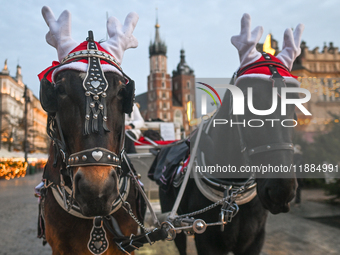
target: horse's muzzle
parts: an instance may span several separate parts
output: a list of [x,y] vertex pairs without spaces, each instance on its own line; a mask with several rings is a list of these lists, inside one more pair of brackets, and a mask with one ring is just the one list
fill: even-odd
[[111,211],[112,205],[118,196],[118,177],[116,173],[115,169],[110,166],[85,166],[83,167],[79,167],[77,171],[74,176],[74,190],[75,200],[77,201],[84,216],[104,216],[108,215]]
[[258,184],[257,189],[258,195],[262,204],[265,209],[269,210],[272,214],[285,213],[289,211],[290,207],[289,202],[294,198],[295,194],[295,179],[266,179],[268,180],[262,179],[257,179]]

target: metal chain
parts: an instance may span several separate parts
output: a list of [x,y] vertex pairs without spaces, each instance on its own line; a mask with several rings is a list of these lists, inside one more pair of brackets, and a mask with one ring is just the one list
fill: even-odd
[[[195,211],[194,212],[181,215],[177,216],[177,218],[191,217],[196,215],[201,214],[210,210],[226,202],[227,203],[231,203],[233,202],[231,198],[232,198],[233,194],[232,195],[224,198],[218,201],[211,205],[199,210]],[[230,201],[226,201],[229,200],[230,198]],[[235,198],[237,196],[236,194]]]
[[232,204],[236,199],[237,195],[242,193],[243,192],[256,181],[252,175],[246,182],[246,183],[239,187],[239,188],[232,192],[230,196],[225,197],[211,205],[204,208],[191,213],[189,213],[177,216],[177,218],[191,217],[196,215],[201,214],[210,210],[224,203]]
[[131,206],[127,201],[123,201],[124,204],[122,206],[123,208],[137,224],[145,231],[145,233],[149,232],[150,230],[143,225],[134,214],[131,208]]
[[[191,213],[180,215],[176,217],[178,219],[187,217],[191,217],[196,215],[201,214],[214,208],[222,204],[229,204],[226,206],[226,211],[230,211],[231,213],[228,219],[226,220],[231,221],[232,217],[235,216],[238,210],[238,206],[234,207],[231,204],[235,202],[237,195],[243,193],[250,186],[255,182],[254,176],[251,176],[243,185],[233,191],[232,192],[231,194],[209,206]],[[131,206],[129,202],[123,200],[121,194],[119,194],[123,202],[122,208],[127,212],[130,216],[138,225],[140,227],[147,233],[151,231],[142,224],[134,214],[131,208]],[[236,213],[234,214],[235,209]],[[231,190],[233,189],[232,187]],[[229,210],[231,209],[232,211]]]

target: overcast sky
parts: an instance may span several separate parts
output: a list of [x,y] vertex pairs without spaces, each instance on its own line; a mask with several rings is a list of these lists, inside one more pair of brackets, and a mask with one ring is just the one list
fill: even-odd
[[8,58],[8,65],[11,75],[15,76],[16,66],[19,62],[22,68],[23,80],[33,91],[36,96],[39,92],[39,82],[36,75],[50,65],[53,60],[57,60],[57,51],[46,43],[45,38],[48,28],[41,14],[41,9],[45,4],[52,9],[57,18],[63,10],[68,9],[72,14],[72,37],[80,43],[86,39],[88,30],[94,30],[95,40],[105,39],[106,33],[106,12],[111,16],[115,16],[123,23],[126,16],[131,10],[139,13],[139,21],[134,33],[139,42],[138,48],[126,51],[122,65],[124,71],[136,81],[137,94],[145,92],[147,88],[147,76],[149,72],[149,59],[148,48],[150,41],[154,39],[155,30],[154,26],[156,17],[155,10],[157,5],[161,37],[166,43],[168,47],[168,73],[175,69],[179,61],[180,48],[185,49],[187,63],[194,69],[196,77],[231,77],[232,73],[238,68],[239,63],[237,51],[230,42],[231,36],[240,33],[240,20],[244,12],[250,13],[252,20],[252,28],[258,25],[264,26],[264,33],[260,42],[264,41],[267,34],[271,32],[281,48],[284,29],[295,27],[298,23],[302,23],[306,26],[302,38],[311,50],[318,46],[321,50],[325,42],[333,42],[335,46],[340,46],[340,1],[334,0],[315,0],[275,1],[263,0],[259,1],[247,0],[230,1],[222,0],[201,1],[197,0],[174,0],[170,1],[152,0],[127,0],[121,1],[95,0],[66,0],[49,1],[35,0],[14,0],[6,1],[2,0],[0,7],[0,71],[3,67],[4,60]]

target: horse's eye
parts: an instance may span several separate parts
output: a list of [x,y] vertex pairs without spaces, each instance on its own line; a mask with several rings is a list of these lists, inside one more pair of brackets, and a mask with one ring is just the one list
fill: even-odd
[[123,97],[125,92],[125,88],[121,88],[118,92],[117,96],[121,98],[122,97]]
[[63,96],[66,92],[65,89],[63,85],[59,85],[58,84],[57,89],[58,94],[62,94]]

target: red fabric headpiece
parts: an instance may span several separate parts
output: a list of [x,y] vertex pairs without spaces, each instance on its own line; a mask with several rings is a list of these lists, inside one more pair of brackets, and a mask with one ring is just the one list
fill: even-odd
[[[81,63],[88,64],[88,58],[84,58],[79,60],[71,63],[70,65],[65,65],[62,70],[67,69],[73,69],[82,71],[86,72],[87,71],[85,67],[85,65],[78,64],[76,63]],[[88,41],[84,41],[70,52],[68,56],[72,55],[72,53],[82,51],[87,52],[87,47]],[[46,73],[52,68],[61,64],[57,61],[53,61],[51,66],[42,71],[38,76],[39,80],[41,81]],[[105,61],[106,60],[101,59],[100,62],[102,66],[104,65],[108,67],[104,69],[112,69],[112,71],[115,71],[116,69],[117,68],[113,67]],[[97,42],[95,42],[95,43],[97,47],[98,51],[104,52],[115,58],[114,56],[113,56],[107,51]],[[51,83],[53,79],[52,75],[55,76],[58,72],[53,71],[55,72],[49,72],[46,78],[47,78]],[[120,66],[117,66],[118,69],[120,69]],[[110,65],[112,68],[109,67]]]

